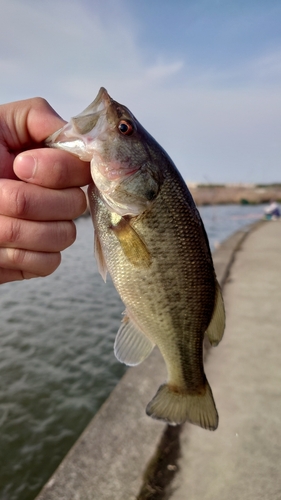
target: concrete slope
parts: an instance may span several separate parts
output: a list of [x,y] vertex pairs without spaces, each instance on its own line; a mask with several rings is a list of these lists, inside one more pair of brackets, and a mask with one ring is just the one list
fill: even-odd
[[224,338],[220,346],[208,358],[206,370],[213,391],[220,417],[219,429],[212,434],[190,425],[186,425],[181,434],[181,457],[177,464],[179,469],[170,487],[170,494],[164,498],[175,500],[276,500],[281,498],[281,288],[281,222],[265,222],[247,237],[237,252],[224,289],[224,294],[227,316],[227,325]]

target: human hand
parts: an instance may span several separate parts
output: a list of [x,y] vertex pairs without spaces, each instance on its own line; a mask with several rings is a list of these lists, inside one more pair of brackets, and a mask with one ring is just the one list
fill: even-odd
[[86,210],[86,198],[84,193],[79,187],[91,182],[89,164],[61,150],[42,148],[44,139],[66,123],[61,119],[44,99],[35,98],[0,106],[0,283],[49,275],[57,268],[61,260],[60,252],[72,244],[77,236],[73,220]]

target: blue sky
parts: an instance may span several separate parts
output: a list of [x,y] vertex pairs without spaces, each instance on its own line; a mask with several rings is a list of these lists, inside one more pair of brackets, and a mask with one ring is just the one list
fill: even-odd
[[101,86],[105,86],[112,97],[129,107],[140,121],[168,152],[187,181],[210,182],[281,182],[281,0],[169,0],[101,0],[0,0],[1,13],[0,24],[0,72],[1,76],[0,103],[41,95],[66,119],[78,113],[92,101]]

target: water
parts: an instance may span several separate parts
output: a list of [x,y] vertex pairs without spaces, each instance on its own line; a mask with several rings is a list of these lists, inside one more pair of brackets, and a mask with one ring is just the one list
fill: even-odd
[[[98,273],[93,254],[93,232],[90,218],[82,218],[77,221],[77,242],[64,252],[62,264],[55,274],[45,279],[9,283],[1,286],[0,295],[1,320],[0,349],[0,500],[33,500],[92,417],[109,394],[125,371],[125,367],[114,358],[113,347],[114,338],[120,322],[121,314],[124,308],[111,282],[104,284]],[[232,206],[200,207],[212,249],[234,231],[260,217],[263,212],[263,206]]]

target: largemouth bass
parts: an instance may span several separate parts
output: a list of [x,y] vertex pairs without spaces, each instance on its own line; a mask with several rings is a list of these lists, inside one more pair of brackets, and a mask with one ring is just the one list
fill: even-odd
[[162,385],[146,409],[147,415],[174,424],[180,424],[186,421],[214,431],[218,425],[218,415],[211,390],[204,372],[203,361],[203,339],[206,332],[212,346],[217,345],[223,336],[225,321],[224,308],[220,288],[217,282],[208,241],[202,221],[186,184],[165,151],[141,125],[127,108],[113,100],[102,87],[93,103],[61,129],[47,139],[47,145],[68,151],[91,163],[91,172],[94,183],[89,186],[88,193],[95,232],[95,252],[100,272],[105,281],[107,270],[126,307],[125,315],[116,337],[114,348],[117,359],[128,365],[136,365],[142,362],[157,344],[165,361],[168,373],[167,382]]

